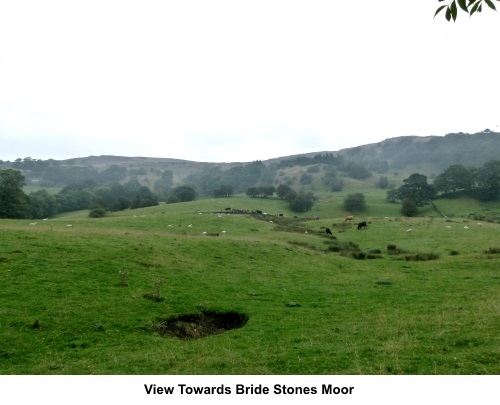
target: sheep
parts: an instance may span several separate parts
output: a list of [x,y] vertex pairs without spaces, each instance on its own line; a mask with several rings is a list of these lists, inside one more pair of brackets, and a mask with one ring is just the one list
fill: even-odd
[[469,229],[468,226],[464,226],[464,229]]
[[412,233],[412,229],[411,228],[406,230],[406,234],[411,234]]
[[451,229],[451,226],[448,225],[444,228]]
[[354,217],[353,215],[349,215],[351,216],[347,216],[345,219],[345,222],[350,221],[351,221],[355,218]]
[[73,227],[73,225],[71,224],[67,224],[64,226],[69,227]]
[[30,226],[33,226],[37,224],[37,222],[33,222],[35,223],[30,223]]
[[189,224],[188,227],[190,228],[194,225],[191,224]]

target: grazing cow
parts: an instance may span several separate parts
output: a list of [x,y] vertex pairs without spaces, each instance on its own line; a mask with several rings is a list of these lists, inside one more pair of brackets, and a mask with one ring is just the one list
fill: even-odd
[[331,228],[326,228],[325,231],[327,235],[332,235],[332,233],[330,229]]
[[367,228],[367,224],[366,221],[361,221],[363,222],[358,223],[357,229],[359,230],[363,228]]
[[350,215],[351,216],[347,216],[345,219],[345,222],[350,221],[352,221],[354,218],[354,216]]

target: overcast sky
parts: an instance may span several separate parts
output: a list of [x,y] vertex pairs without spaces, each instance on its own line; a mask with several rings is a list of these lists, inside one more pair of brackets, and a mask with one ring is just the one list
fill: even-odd
[[451,132],[477,132],[487,128],[500,132],[500,86],[498,78],[500,31],[500,13],[488,9],[471,17],[460,11],[456,23],[447,23],[442,14],[433,19],[438,0],[274,1],[201,0],[155,1],[45,1],[0,0],[0,160],[12,160],[29,156],[35,159],[63,159],[93,155],[146,156],[217,162],[244,162],[318,151],[334,151],[405,135],[444,135]]

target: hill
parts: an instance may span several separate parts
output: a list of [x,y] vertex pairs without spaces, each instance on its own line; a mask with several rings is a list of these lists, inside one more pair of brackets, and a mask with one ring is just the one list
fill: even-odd
[[[378,174],[393,173],[405,174],[417,171],[428,176],[437,175],[452,164],[459,164],[478,167],[490,160],[498,159],[500,155],[500,133],[487,130],[474,134],[455,133],[444,136],[406,136],[390,138],[380,142],[334,151],[310,152],[298,155],[284,156],[262,161],[267,170],[255,178],[255,182],[276,183],[286,178],[288,182],[300,185],[300,177],[304,167],[323,164],[325,171],[330,167],[343,168],[351,162],[362,166],[372,173]],[[104,155],[74,158],[60,161],[51,159],[44,161],[30,158],[18,159],[14,162],[0,162],[0,169],[13,168],[22,171],[28,185],[47,187],[60,187],[89,180],[99,183],[118,182],[124,183],[133,179],[153,189],[158,182],[169,187],[185,183],[204,186],[225,183],[241,183],[241,172],[253,162],[234,162],[230,163],[198,162],[171,158],[129,157]],[[263,168],[254,164],[253,172],[258,171],[263,172]]]

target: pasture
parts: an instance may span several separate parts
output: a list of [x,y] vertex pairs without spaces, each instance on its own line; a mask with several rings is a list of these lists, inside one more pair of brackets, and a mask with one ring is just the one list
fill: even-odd
[[[327,204],[319,204],[317,210],[296,219],[279,200],[259,201],[242,197],[222,200],[210,199],[114,213],[99,219],[88,219],[88,211],[65,214],[49,220],[0,220],[0,374],[204,374],[315,374],[500,374],[500,225],[461,218],[400,218],[393,206],[364,214],[368,229],[356,230],[358,218],[345,224],[345,214],[339,210],[329,213]],[[225,332],[199,337],[203,326],[192,319],[176,326],[184,332],[176,337],[166,333],[167,318],[229,312],[240,315],[241,322]],[[264,211],[271,215],[230,214],[225,208]],[[330,228],[333,235],[326,235],[324,227]],[[319,219],[308,218],[320,212]]]

